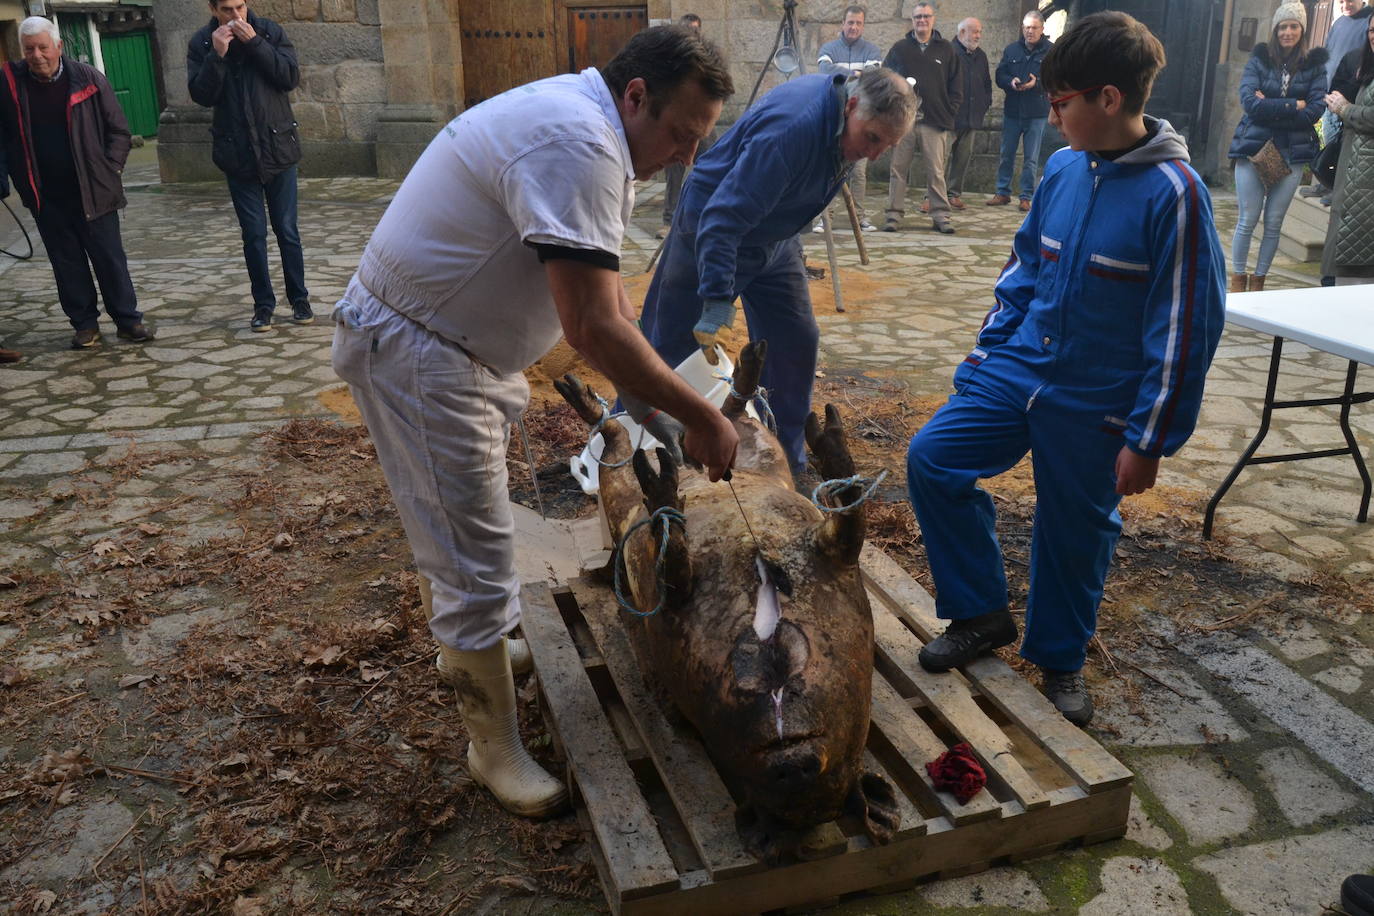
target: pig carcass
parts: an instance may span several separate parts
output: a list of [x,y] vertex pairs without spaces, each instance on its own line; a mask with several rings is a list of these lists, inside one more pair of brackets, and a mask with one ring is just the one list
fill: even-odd
[[[873,842],[887,842],[899,823],[893,787],[882,777],[862,769],[869,720],[874,636],[872,617],[857,565],[866,527],[862,505],[827,514],[795,490],[785,455],[775,437],[744,409],[755,393],[767,344],[758,341],[744,349],[724,411],[741,437],[731,485],[710,482],[701,470],[678,466],[665,450],[657,450],[657,470],[643,451],[635,451],[632,464],[610,467],[630,457],[635,444],[617,422],[604,422],[600,496],[614,538],[619,544],[635,524],[663,506],[679,510],[686,522],[671,524],[661,559],[662,530],[658,522],[635,530],[623,547],[624,577],[636,608],[645,613],[662,604],[657,613],[637,619],[643,663],[696,730],[739,805],[736,823],[748,848],[770,861],[802,853],[806,831],[846,813],[858,815]],[[836,409],[827,405],[824,426],[812,414],[806,432],[808,444],[827,480],[855,474]],[[568,375],[556,387],[588,424],[600,424],[605,407],[578,379]],[[861,487],[852,485],[831,497],[836,508],[859,500]]]

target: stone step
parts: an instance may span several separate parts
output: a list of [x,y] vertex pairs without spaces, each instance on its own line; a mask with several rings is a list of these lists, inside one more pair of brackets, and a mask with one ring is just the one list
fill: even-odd
[[1279,249],[1286,255],[1303,262],[1320,261],[1324,246],[1329,210],[1316,203],[1316,199],[1302,198],[1299,194],[1291,203],[1281,230]]

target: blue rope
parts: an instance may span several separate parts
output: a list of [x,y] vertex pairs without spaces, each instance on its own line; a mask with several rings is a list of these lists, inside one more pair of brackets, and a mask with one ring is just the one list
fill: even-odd
[[[613,463],[605,461],[599,455],[593,456],[596,463],[602,467],[613,469],[621,467],[627,464],[633,459],[633,455],[642,445],[645,434],[645,428],[641,425],[639,438],[629,457],[621,461]],[[594,395],[603,409],[601,417],[593,426],[589,434],[589,440],[594,439],[596,435],[612,417],[610,408],[606,400],[598,395]],[[605,441],[603,437],[603,454],[605,451]],[[615,416],[625,415],[625,411]]]
[[[870,479],[857,475],[847,478],[827,480],[815,487],[811,499],[821,511],[827,513],[848,511],[857,507],[871,498],[887,475],[887,471],[883,470],[874,478]],[[867,485],[867,489],[853,502],[844,506],[828,506],[822,503],[821,498],[857,484]]]
[[[760,419],[768,430],[775,435],[777,434],[777,425],[775,416],[768,402],[768,390],[761,386],[756,386],[753,402],[760,415]],[[737,391],[733,384],[733,378],[719,374],[714,376],[717,380],[728,382],[730,395],[742,401],[749,400]]]
[[[681,511],[669,506],[665,506],[658,509],[647,518],[641,520],[631,527],[617,547],[613,560],[614,572],[614,590],[617,601],[622,609],[636,616],[643,617],[653,616],[661,610],[666,599],[666,586],[663,573],[667,545],[671,524],[675,522],[685,527],[685,516]],[[624,565],[625,548],[632,534],[640,528],[651,524],[657,520],[662,526],[661,538],[655,568],[658,602],[651,611],[641,612],[626,599],[622,586],[622,569]]]

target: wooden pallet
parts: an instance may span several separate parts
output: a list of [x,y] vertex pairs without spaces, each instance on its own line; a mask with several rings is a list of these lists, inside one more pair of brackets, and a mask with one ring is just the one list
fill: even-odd
[[[874,847],[863,835],[832,824],[816,832],[812,861],[769,868],[744,851],[734,828],[735,805],[694,731],[664,713],[642,675],[611,591],[583,577],[563,587],[525,586],[523,630],[534,656],[546,721],[564,758],[577,814],[593,850],[610,909],[622,916],[745,914],[834,902],[851,893],[896,891],[924,879],[967,874],[1078,844],[1122,837],[1126,828],[1133,775],[1090,737],[1064,720],[1035,688],[995,657],[981,658],[960,671],[933,676],[918,666],[917,651],[940,630],[931,599],[894,561],[868,545],[861,564],[875,619],[876,645],[868,767],[887,776],[897,788],[904,821],[892,844]],[[968,741],[987,770],[989,786],[965,805],[933,787],[923,765],[959,741]]]

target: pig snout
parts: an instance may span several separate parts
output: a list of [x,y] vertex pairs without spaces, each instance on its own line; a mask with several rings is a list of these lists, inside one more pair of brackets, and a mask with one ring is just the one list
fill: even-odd
[[804,792],[811,788],[819,777],[821,769],[821,761],[819,755],[809,748],[803,748],[786,751],[772,756],[765,768],[765,781],[772,786],[775,791],[788,795]]

